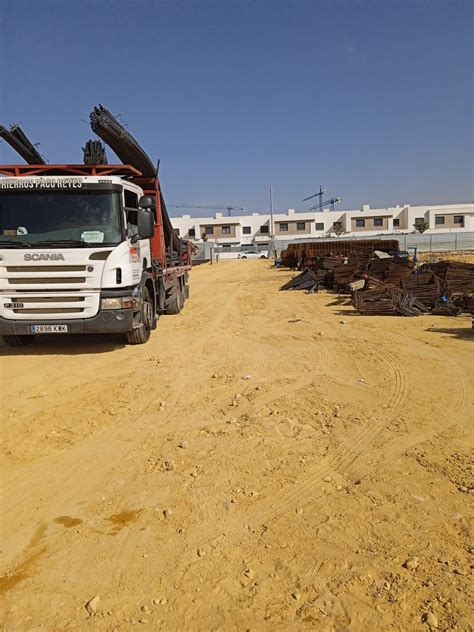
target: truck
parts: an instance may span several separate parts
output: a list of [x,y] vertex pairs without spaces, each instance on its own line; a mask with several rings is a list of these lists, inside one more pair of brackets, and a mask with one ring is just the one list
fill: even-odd
[[15,347],[31,344],[39,334],[123,334],[130,345],[147,343],[161,314],[178,314],[189,296],[189,275],[192,257],[192,243],[176,236],[168,215],[158,175],[159,163],[155,167],[135,140],[109,111],[100,106],[91,113],[92,129],[111,147],[123,164],[108,164],[104,146],[98,141],[89,141],[84,148],[84,164],[46,164],[24,135],[16,130],[14,136],[2,126],[0,133],[30,164],[0,166],[0,334],[7,345]]

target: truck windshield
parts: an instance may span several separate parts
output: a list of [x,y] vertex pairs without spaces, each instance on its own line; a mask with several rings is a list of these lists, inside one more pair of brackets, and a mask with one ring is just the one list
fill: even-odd
[[118,192],[90,190],[78,192],[39,192],[35,191],[8,193],[0,192],[0,248],[29,247],[69,247],[93,245],[118,245],[122,240],[122,226],[120,208],[120,197]]

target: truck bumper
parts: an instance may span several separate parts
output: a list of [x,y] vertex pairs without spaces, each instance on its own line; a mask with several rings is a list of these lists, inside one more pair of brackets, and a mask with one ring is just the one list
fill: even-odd
[[133,330],[133,309],[121,309],[119,310],[105,310],[101,311],[94,317],[85,319],[45,320],[11,320],[0,317],[0,335],[32,335],[31,325],[67,325],[69,334],[104,334],[125,333]]

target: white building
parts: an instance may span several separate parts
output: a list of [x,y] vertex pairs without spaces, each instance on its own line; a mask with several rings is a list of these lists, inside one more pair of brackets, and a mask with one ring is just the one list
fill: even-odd
[[300,212],[290,209],[285,213],[274,213],[272,228],[270,213],[257,213],[227,217],[218,212],[212,217],[193,217],[185,215],[171,219],[175,232],[182,237],[201,244],[203,240],[229,248],[235,246],[267,245],[273,232],[276,240],[289,240],[305,238],[327,238],[336,236],[335,227],[339,230],[341,237],[374,236],[384,234],[400,234],[413,233],[415,221],[424,219],[429,227],[424,234],[474,231],[474,203],[457,204],[412,206],[406,204],[385,208],[371,209],[369,205],[364,205],[360,210],[334,211],[329,210]]

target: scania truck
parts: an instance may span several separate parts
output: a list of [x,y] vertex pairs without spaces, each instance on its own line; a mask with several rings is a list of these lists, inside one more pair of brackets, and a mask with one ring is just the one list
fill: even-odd
[[[178,314],[190,292],[188,282],[192,255],[192,243],[180,239],[173,230],[162,194],[157,169],[145,173],[132,164],[86,164],[64,165],[0,165],[0,334],[9,346],[30,345],[38,334],[124,334],[130,344],[146,343],[161,314]],[[117,145],[109,138],[117,154],[129,154],[123,135]]]

